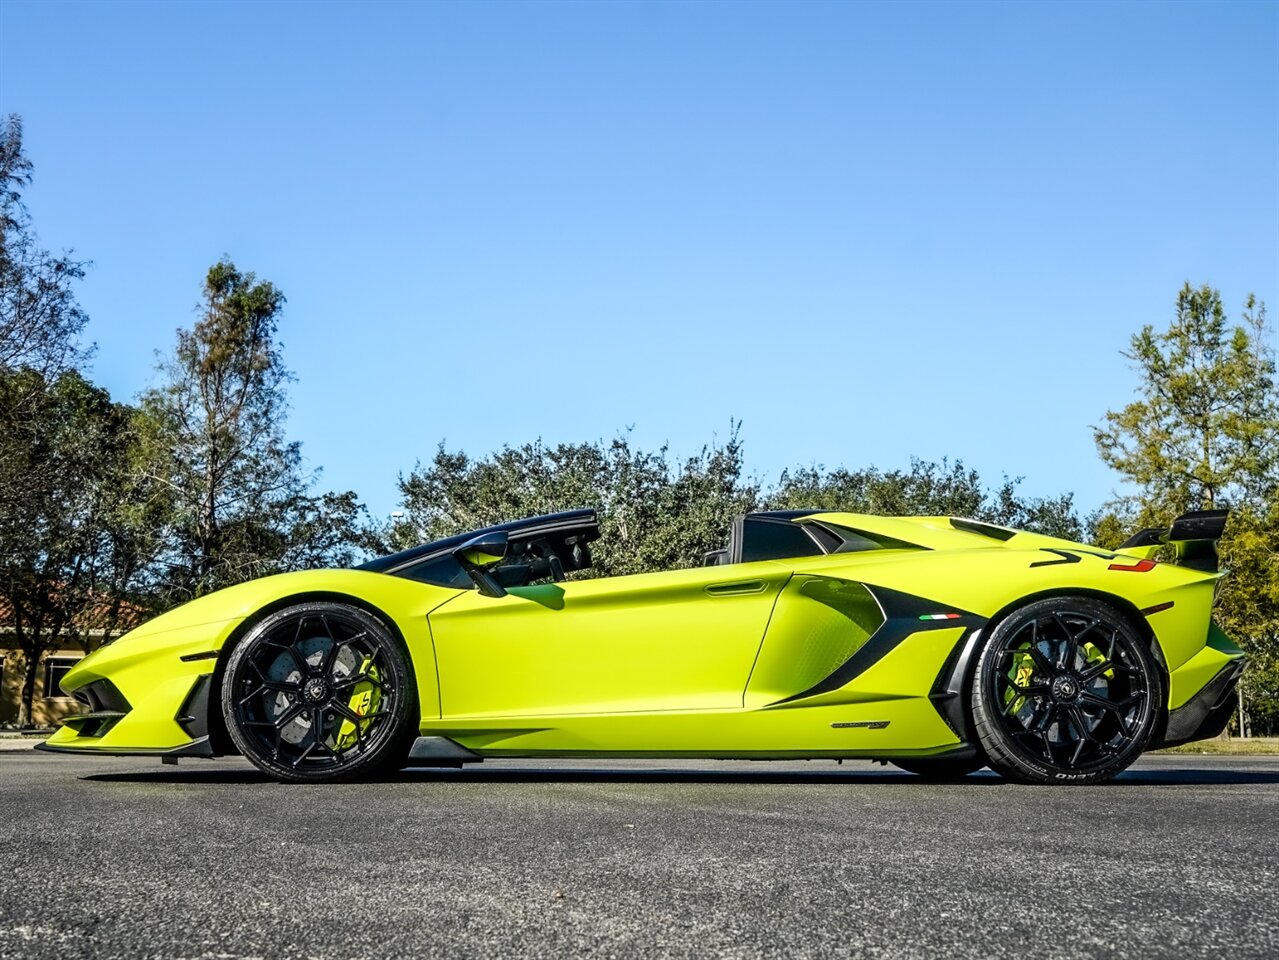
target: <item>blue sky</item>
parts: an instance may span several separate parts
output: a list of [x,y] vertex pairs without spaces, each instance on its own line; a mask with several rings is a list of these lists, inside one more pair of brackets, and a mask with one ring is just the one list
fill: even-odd
[[395,507],[397,477],[444,442],[476,454],[541,436],[547,442],[607,438],[630,426],[636,441],[689,455],[740,417],[750,468],[768,481],[790,464],[901,466],[913,456],[962,458],[992,480],[1018,474],[1031,495],[1074,490],[1082,507],[1099,505],[1117,484],[1095,455],[1090,426],[1131,397],[1134,379],[1119,351],[1142,323],[1165,324],[1182,281],[1213,283],[1235,310],[1251,290],[1279,310],[1279,3],[999,4],[477,3],[473,4],[5,3],[0,4],[0,111],[21,113],[37,178],[27,197],[42,240],[95,261],[80,293],[98,346],[94,377],[124,398],[152,382],[155,349],[171,347],[175,327],[191,323],[203,273],[222,253],[280,286],[289,298],[280,331],[296,382],[290,428],[328,487],[357,489],[376,515]]

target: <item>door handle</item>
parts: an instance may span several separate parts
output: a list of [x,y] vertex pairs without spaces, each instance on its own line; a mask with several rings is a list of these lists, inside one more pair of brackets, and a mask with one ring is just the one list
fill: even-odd
[[747,580],[734,582],[710,584],[704,588],[705,593],[715,597],[743,595],[761,593],[766,589],[766,582],[762,580]]

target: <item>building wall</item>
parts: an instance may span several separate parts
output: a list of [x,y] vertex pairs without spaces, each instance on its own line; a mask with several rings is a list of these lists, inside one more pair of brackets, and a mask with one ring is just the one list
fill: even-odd
[[[74,699],[66,696],[59,690],[45,691],[46,682],[49,678],[47,668],[49,659],[62,664],[80,660],[85,654],[78,647],[50,652],[42,659],[37,676],[32,707],[33,721],[36,726],[48,727],[55,726],[67,715],[81,712],[85,709]],[[20,651],[6,645],[7,637],[0,637],[0,725],[16,724],[20,708],[22,687],[25,675],[26,659]]]

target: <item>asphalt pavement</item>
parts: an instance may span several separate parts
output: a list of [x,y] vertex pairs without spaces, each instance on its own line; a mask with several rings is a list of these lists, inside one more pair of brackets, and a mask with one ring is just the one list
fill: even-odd
[[378,958],[399,957],[1019,957],[1279,957],[1279,759],[1158,755],[1145,758],[1111,785],[1061,788],[1015,786],[985,772],[962,784],[936,785],[867,762],[506,761],[449,772],[413,771],[383,782],[319,787],[275,785],[242,761],[185,760],[176,768],[145,759],[73,758],[22,751],[0,753],[0,957]]

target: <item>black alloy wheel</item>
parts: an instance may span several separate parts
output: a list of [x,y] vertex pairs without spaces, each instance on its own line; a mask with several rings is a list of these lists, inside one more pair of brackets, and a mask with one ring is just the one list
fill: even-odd
[[1087,597],[1063,597],[1039,601],[1015,611],[997,624],[983,648],[974,679],[971,705],[980,743],[992,767],[1007,778],[1026,783],[1095,783],[1110,779],[1133,762],[1149,742],[1163,700],[1163,680],[1148,642],[1122,613],[1108,604]]
[[893,765],[905,771],[916,775],[929,782],[957,782],[987,766],[986,758],[978,757],[965,759],[951,758],[905,758],[892,760]]
[[347,779],[397,768],[416,732],[416,692],[403,645],[378,618],[357,607],[336,603],[304,603],[272,613],[254,626],[232,652],[222,684],[222,708],[227,727],[237,747],[252,762],[275,779],[298,782],[319,782]]

